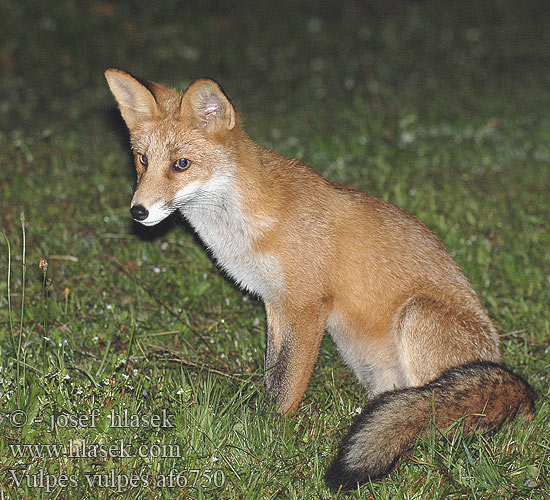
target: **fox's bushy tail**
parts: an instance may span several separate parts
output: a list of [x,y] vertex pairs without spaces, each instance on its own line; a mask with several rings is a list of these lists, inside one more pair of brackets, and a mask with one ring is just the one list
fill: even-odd
[[462,418],[465,433],[477,428],[494,429],[520,411],[525,418],[532,419],[534,412],[534,392],[527,382],[500,364],[489,362],[477,362],[449,369],[437,379],[421,387],[412,387],[386,392],[371,400],[354,423],[341,445],[337,456],[327,471],[326,478],[328,485],[336,490],[341,486],[345,489],[353,488],[360,484],[383,477],[390,472],[400,455],[410,448],[432,421],[441,429],[448,427],[452,422]]

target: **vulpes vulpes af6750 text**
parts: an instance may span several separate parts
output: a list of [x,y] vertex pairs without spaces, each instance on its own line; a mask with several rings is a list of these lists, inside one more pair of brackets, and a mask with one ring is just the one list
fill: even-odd
[[280,413],[296,411],[308,384],[325,330],[332,337],[342,358],[374,396],[350,430],[326,476],[331,487],[348,487],[386,475],[401,453],[411,446],[430,421],[443,428],[463,416],[466,431],[478,426],[494,428],[520,410],[528,419],[534,414],[533,391],[524,380],[500,365],[499,340],[494,327],[466,278],[436,236],[417,218],[384,201],[326,180],[306,165],[267,150],[252,141],[241,128],[235,108],[217,83],[208,79],[195,80],[184,93],[157,83],[140,81],[120,69],[108,69],[105,74],[130,133],[138,180],[130,208],[133,218],[146,226],[157,224],[175,211],[181,212],[210,251],[216,262],[238,285],[264,300],[268,326],[265,362],[265,380],[268,393],[275,396]]

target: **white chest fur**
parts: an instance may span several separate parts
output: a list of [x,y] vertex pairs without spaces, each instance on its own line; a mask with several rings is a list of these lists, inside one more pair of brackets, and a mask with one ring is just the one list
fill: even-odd
[[186,193],[185,200],[180,206],[180,210],[196,231],[203,242],[211,252],[218,265],[241,287],[265,300],[276,301],[283,290],[283,279],[279,262],[274,256],[253,250],[252,244],[261,229],[262,221],[244,215],[238,194],[234,188],[234,180],[228,176],[216,177]]

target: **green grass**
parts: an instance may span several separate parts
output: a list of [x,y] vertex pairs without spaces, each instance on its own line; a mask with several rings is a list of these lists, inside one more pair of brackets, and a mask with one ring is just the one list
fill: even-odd
[[[540,396],[534,423],[517,421],[494,434],[448,440],[435,436],[419,443],[387,479],[364,487],[349,498],[463,499],[548,498],[550,467],[549,414],[550,344],[550,42],[546,2],[325,1],[241,2],[66,2],[2,0],[3,25],[0,46],[0,225],[7,239],[0,238],[0,431],[0,498],[331,498],[322,477],[348,425],[367,397],[325,338],[312,382],[296,416],[280,418],[264,395],[262,378],[265,322],[262,304],[237,290],[220,275],[190,231],[172,219],[153,229],[133,226],[128,209],[134,183],[126,133],[102,74],[105,67],[120,67],[138,75],[183,87],[199,76],[214,76],[234,99],[249,134],[261,144],[311,164],[323,175],[390,201],[422,218],[442,239],[473,284],[501,332],[504,362],[531,382]],[[17,457],[13,444],[70,444],[76,446],[125,444],[156,456],[121,458]],[[134,415],[170,414],[169,427],[145,426],[118,428],[109,425],[109,413]],[[195,487],[157,487],[156,482],[173,469],[193,480],[197,469],[203,474]],[[134,481],[134,485],[89,486],[94,474]],[[29,422],[19,428],[6,416],[24,409]],[[89,421],[67,421],[68,414],[85,419],[97,414],[94,428]],[[51,484],[66,475],[64,486]]]

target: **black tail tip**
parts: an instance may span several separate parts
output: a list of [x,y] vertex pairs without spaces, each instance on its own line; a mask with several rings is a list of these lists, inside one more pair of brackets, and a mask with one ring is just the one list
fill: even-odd
[[333,491],[343,490],[344,491],[355,490],[360,486],[373,481],[376,481],[385,477],[392,471],[397,461],[398,456],[390,462],[384,463],[375,468],[366,464],[361,464],[357,467],[351,467],[345,458],[345,447],[337,455],[325,473],[325,481],[328,487]]
[[341,490],[347,491],[355,489],[360,485],[369,481],[369,477],[363,477],[360,471],[350,469],[344,462],[339,455],[332,463],[327,470],[325,474],[325,481],[330,490],[334,492]]

